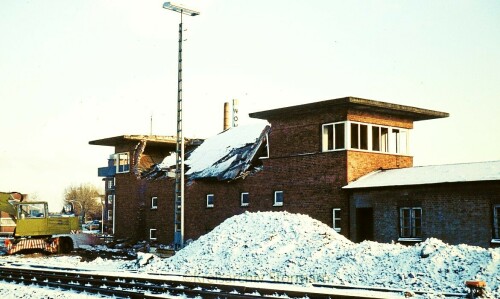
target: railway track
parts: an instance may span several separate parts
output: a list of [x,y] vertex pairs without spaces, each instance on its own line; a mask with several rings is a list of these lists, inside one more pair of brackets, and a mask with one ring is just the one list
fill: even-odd
[[93,272],[81,271],[74,269],[42,269],[11,267],[0,267],[0,280],[10,283],[47,287],[64,291],[83,292],[108,296],[116,298],[169,298],[177,296],[184,296],[190,298],[254,298],[298,298],[321,299],[325,298],[336,299],[371,298],[404,298],[403,290],[384,291],[384,292],[372,290],[364,294],[358,290],[350,293],[345,290],[337,290],[330,287],[320,286],[313,288],[307,288],[284,284],[271,283],[263,284],[250,281],[226,279],[222,278],[165,276],[132,276],[128,273],[123,275],[119,273],[107,274],[97,274]]

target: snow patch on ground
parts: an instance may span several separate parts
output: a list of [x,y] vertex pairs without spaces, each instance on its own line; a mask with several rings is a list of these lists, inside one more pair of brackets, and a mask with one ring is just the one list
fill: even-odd
[[[465,245],[451,246],[433,237],[412,247],[399,244],[386,244],[367,241],[360,243],[353,243],[326,225],[305,215],[282,212],[246,213],[228,218],[211,232],[199,238],[170,258],[162,258],[149,253],[139,253],[136,260],[128,261],[97,258],[90,262],[84,262],[80,257],[72,256],[17,255],[0,257],[0,264],[19,264],[101,271],[120,271],[122,275],[172,274],[183,275],[221,276],[228,278],[288,282],[308,286],[312,283],[323,283],[341,285],[367,286],[405,290],[431,292],[425,295],[416,295],[417,298],[441,298],[440,293],[466,293],[465,280],[482,279],[487,283],[488,298],[500,298],[500,248],[488,249]],[[0,298],[38,298],[42,297],[61,298],[54,295],[41,293],[40,288],[19,286],[0,282]]]
[[322,283],[384,287],[417,291],[435,291],[443,293],[466,293],[465,281],[475,279],[485,280],[493,298],[500,298],[500,249],[487,249],[466,245],[450,246],[437,239],[432,238],[411,247],[399,244],[384,244],[367,241],[360,243],[351,242],[326,225],[305,215],[282,212],[259,212],[243,214],[229,218],[211,232],[201,237],[169,259],[149,258],[147,263],[127,263],[122,267],[147,272],[157,272],[210,276],[224,276],[230,278],[258,279],[299,283]]

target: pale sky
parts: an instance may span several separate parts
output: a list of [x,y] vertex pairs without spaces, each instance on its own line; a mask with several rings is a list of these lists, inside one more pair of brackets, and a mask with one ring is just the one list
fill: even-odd
[[[209,137],[222,131],[223,103],[237,97],[240,102],[240,125],[251,122],[247,113],[347,96],[353,96],[451,113],[449,118],[417,122],[411,138],[415,165],[427,165],[500,160],[500,119],[500,1],[297,1],[187,0],[179,3],[202,12],[197,17],[184,17],[184,88],[184,133],[186,137]],[[0,96],[3,112],[0,118],[0,190],[36,194],[39,199],[60,204],[64,189],[72,184],[91,183],[103,189],[103,184],[97,176],[97,168],[105,165],[114,148],[88,145],[91,140],[127,134],[150,134],[150,117],[153,116],[153,135],[175,135],[176,120],[178,28],[180,15],[162,8],[163,1],[106,0],[100,1],[32,0],[2,0],[0,4]]]

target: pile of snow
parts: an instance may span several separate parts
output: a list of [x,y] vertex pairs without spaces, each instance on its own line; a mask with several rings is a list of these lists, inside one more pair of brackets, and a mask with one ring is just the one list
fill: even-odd
[[305,215],[282,212],[262,212],[252,213],[248,212],[228,219],[211,232],[201,237],[169,259],[162,259],[150,256],[141,257],[148,263],[126,263],[123,268],[136,269],[146,272],[182,274],[279,281],[299,283],[321,283],[383,287],[421,291],[435,291],[445,293],[466,293],[465,280],[479,279],[486,281],[490,293],[493,298],[500,298],[500,249],[487,249],[466,245],[450,246],[437,239],[429,239],[414,246],[406,246],[399,244],[383,244],[367,241],[357,244],[348,240],[326,225]]

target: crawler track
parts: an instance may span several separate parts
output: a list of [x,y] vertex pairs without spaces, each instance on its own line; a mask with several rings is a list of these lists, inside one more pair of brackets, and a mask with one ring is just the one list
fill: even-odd
[[0,279],[7,282],[28,285],[38,285],[56,289],[105,295],[121,298],[162,298],[160,297],[182,295],[192,298],[198,297],[206,298],[300,298],[321,299],[325,298],[338,299],[369,298],[393,298],[397,295],[404,295],[399,292],[387,292],[378,296],[372,293],[366,295],[354,294],[350,295],[327,288],[304,289],[291,287],[281,284],[272,285],[268,284],[264,287],[257,287],[249,282],[200,277],[178,277],[174,278],[149,276],[145,277],[138,277],[122,276],[118,273],[104,275],[80,271],[73,269],[65,270],[20,268],[14,267],[0,267]]

